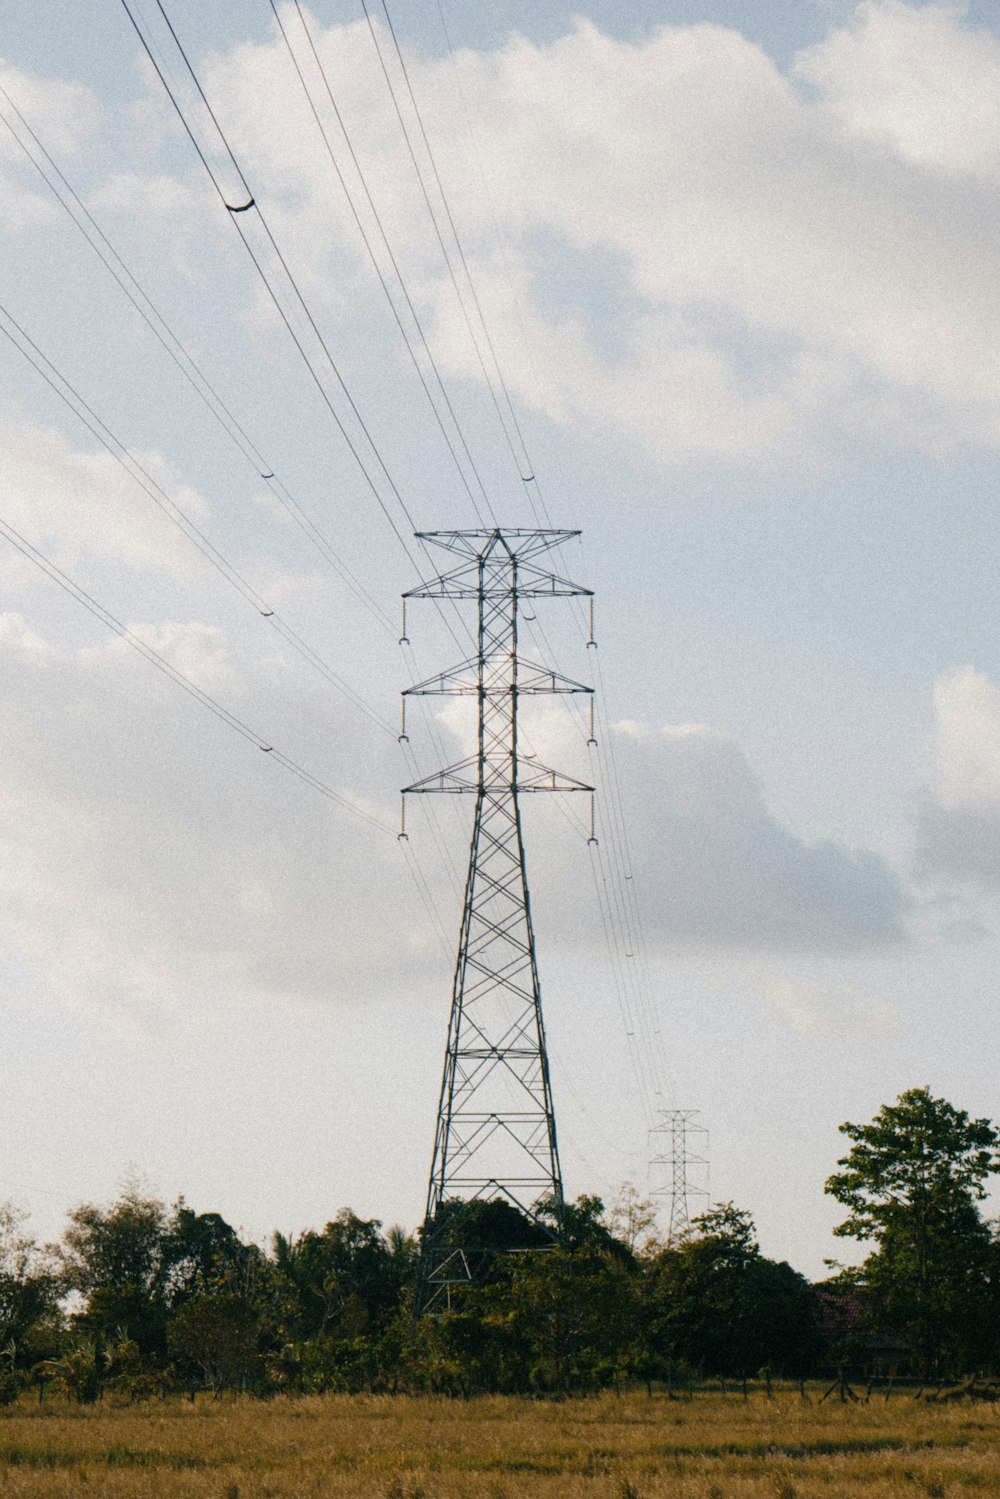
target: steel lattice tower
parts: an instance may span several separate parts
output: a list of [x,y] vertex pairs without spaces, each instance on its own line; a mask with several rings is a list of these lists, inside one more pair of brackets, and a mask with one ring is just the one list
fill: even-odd
[[523,695],[593,691],[518,655],[519,612],[525,600],[590,595],[590,591],[536,566],[534,558],[580,533],[560,530],[484,529],[424,533],[418,538],[460,555],[461,566],[403,595],[406,599],[477,600],[478,612],[477,654],[461,665],[407,690],[403,700],[414,695],[468,695],[478,700],[478,748],[473,756],[405,788],[404,793],[473,794],[475,802],[469,861],[423,1233],[418,1312],[444,1310],[456,1288],[476,1280],[480,1256],[491,1246],[465,1242],[442,1209],[454,1202],[503,1200],[538,1223],[543,1202],[558,1225],[563,1196],[527,878],[519,796],[523,793],[570,791],[592,792],[593,788],[518,754],[518,705]]
[[[690,1174],[690,1167],[707,1167],[707,1147],[708,1132],[703,1126],[692,1124],[698,1110],[675,1109],[661,1112],[664,1123],[653,1128],[651,1135],[669,1135],[669,1155],[663,1150],[653,1158],[652,1165],[669,1169],[669,1176],[662,1186],[654,1189],[653,1195],[669,1198],[669,1221],[667,1235],[668,1244],[691,1228],[690,1198],[707,1198],[707,1191],[693,1184]],[[696,1155],[691,1153],[690,1144],[693,1135],[698,1137],[700,1147],[706,1154]]]

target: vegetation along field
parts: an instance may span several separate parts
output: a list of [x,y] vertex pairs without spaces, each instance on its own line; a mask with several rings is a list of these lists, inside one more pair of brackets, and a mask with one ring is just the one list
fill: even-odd
[[995,1405],[917,1401],[910,1392],[844,1404],[816,1385],[802,1393],[791,1387],[728,1393],[696,1391],[692,1399],[637,1394],[556,1400],[328,1395],[260,1402],[244,1397],[81,1407],[59,1403],[10,1407],[0,1415],[0,1495],[7,1496],[100,1495],[203,1495],[218,1499],[262,1499],[266,1496],[376,1496],[380,1499],[504,1499],[525,1493],[559,1499],[582,1494],[599,1499],[731,1499],[900,1495],[939,1496],[1000,1492],[1000,1419]]
[[[495,1499],[522,1494],[620,1499],[915,1495],[1000,1494],[1000,1231],[980,1210],[986,1178],[997,1171],[1000,1132],[920,1088],[882,1108],[872,1123],[842,1126],[851,1146],[826,1188],[850,1213],[837,1231],[873,1246],[861,1266],[843,1267],[817,1285],[762,1253],[748,1212],[717,1203],[667,1242],[658,1237],[649,1205],[627,1192],[612,1213],[595,1196],[543,1210],[536,1221],[497,1201],[452,1203],[416,1237],[342,1210],[322,1230],[275,1236],[269,1249],[247,1242],[216,1213],[163,1204],[130,1185],[113,1205],[78,1204],[59,1244],[37,1246],[14,1208],[0,1206],[0,1499],[46,1495],[373,1496],[383,1499]],[[422,1243],[428,1240],[476,1248],[477,1280],[457,1283],[436,1314],[418,1314]]]

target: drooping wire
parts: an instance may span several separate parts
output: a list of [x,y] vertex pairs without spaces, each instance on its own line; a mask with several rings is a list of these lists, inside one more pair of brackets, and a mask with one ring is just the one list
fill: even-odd
[[[612,964],[625,1008],[626,1031],[632,1033],[633,1065],[649,1122],[653,1122],[653,1101],[662,1097],[661,1080],[664,1076],[662,1039],[652,1004],[648,959],[630,852],[617,763],[610,727],[605,725],[599,744],[607,743],[607,752],[600,751],[605,763],[605,795],[609,806],[608,833],[610,865],[600,845],[593,845],[595,860],[602,868],[597,894],[604,897],[602,915]],[[427,134],[406,63],[394,29],[386,0],[381,0],[389,31],[461,264],[530,475],[533,469],[495,350]],[[487,383],[522,479],[522,471],[467,310],[382,53],[367,4],[362,0],[368,25],[437,237]],[[545,654],[555,662],[551,649]]]
[[[501,229],[492,193],[492,183],[484,167],[479,151],[475,124],[455,57],[450,31],[441,0],[436,0],[436,8],[457,94],[460,99],[467,126],[468,140],[472,148],[472,158],[487,207],[508,293],[508,304],[515,316],[529,367],[535,373],[531,347],[525,324],[517,304],[508,257],[508,247]],[[524,447],[542,515],[548,524],[552,524],[537,468],[532,462]],[[524,439],[516,415],[516,407],[512,407],[512,413],[523,447]]]
[[[206,406],[260,477],[285,493],[276,496],[356,596],[388,632],[394,629],[383,612],[276,476],[243,427],[163,317],[5,89],[0,84],[0,94],[76,205],[76,212],[0,109],[0,117],[27,157],[139,315]],[[367,713],[367,707],[300,638],[289,641]],[[419,893],[441,935],[443,928],[433,895],[425,879],[415,879]],[[439,848],[450,866],[450,853],[433,816],[432,829]],[[265,615],[279,632],[289,639],[289,630],[272,610]],[[388,733],[388,726],[378,717],[374,720]],[[46,379],[45,372],[32,360]]]
[[[267,609],[249,585],[227,564],[222,556],[197,527],[184,516],[146,471],[111,432],[93,410],[48,359],[14,319],[10,320],[37,357],[33,357],[14,338],[10,339],[52,388],[84,423],[87,428],[161,509],[165,508],[169,516],[221,572],[250,600],[260,613],[325,675],[343,691],[387,733],[392,733],[390,726],[370,710],[348,685],[327,667],[326,663],[271,610]],[[99,245],[72,211],[47,174],[20,139],[8,120],[0,112],[0,116],[61,204],[65,208],[128,298],[193,387],[247,457],[249,461],[262,478],[273,479],[273,474],[264,472],[266,462],[244,430],[176,337],[100,229],[12,101],[4,92],[10,106],[50,164],[110,252],[116,259],[146,305],[137,299],[109,259],[103,254]],[[408,854],[407,865],[446,953],[447,941],[434,896],[423,873],[415,867],[412,857]],[[260,743],[260,748],[264,749],[293,773],[324,795],[336,799],[338,795],[310,772],[289,759],[280,751]],[[179,358],[151,318],[150,313],[159,320],[166,333],[204,384],[204,391],[192,376],[191,371]],[[103,622],[114,628],[119,625],[115,619],[96,605],[92,609]],[[152,649],[131,639],[126,630],[125,637],[149,656]],[[392,628],[379,609],[378,616],[388,629]],[[83,591],[78,589],[75,595],[84,603]],[[122,456],[134,465],[138,473],[132,471]],[[69,588],[71,580],[62,579],[62,586]],[[42,567],[41,553],[33,559]],[[75,406],[66,394],[67,390],[79,406]],[[182,674],[173,671],[173,676],[178,680]],[[383,831],[387,831],[380,823],[373,823]],[[16,545],[13,531],[9,540]],[[6,336],[11,337],[9,330],[3,327]],[[88,412],[91,421],[81,413]],[[220,410],[228,419],[228,423],[220,414]],[[295,504],[288,495],[291,505]]]
[[432,890],[422,867],[412,852],[408,839],[401,837],[398,841],[403,853],[407,867],[417,889],[438,943],[446,959],[450,959],[452,955],[448,936]]
[[4,305],[0,303],[0,330],[100,444],[157,507],[185,536],[215,569],[277,632],[289,644],[360,711],[387,734],[392,735],[392,728],[263,598],[135,457],[40,348]]
[[48,558],[7,521],[0,516],[0,532],[16,550],[35,565],[109,629],[221,721],[305,783],[348,813],[388,836],[393,836],[393,830],[363,808],[346,797],[266,740],[263,736],[194,682],[99,603],[97,599]]
[[[628,833],[614,736],[605,711],[606,692],[599,654],[595,653],[594,724],[588,723],[585,708],[575,697],[570,699],[571,721],[576,723],[580,737],[596,755],[598,795],[606,814],[602,819],[600,842],[590,846],[595,895],[601,911],[600,929],[603,936],[626,1039],[631,1068],[648,1126],[655,1124],[655,1109],[665,1107],[666,1095],[673,1092],[663,1038],[653,998],[649,957]],[[529,629],[545,659],[555,663],[557,655],[540,618],[530,622]],[[578,833],[587,836],[585,827],[560,797],[557,808]]]
[[269,484],[277,499],[357,599],[390,634],[393,627],[382,609],[276,474],[251,437],[151,299],[8,92],[1,84],[0,95],[61,183],[73,206],[19,135],[2,109],[0,119],[159,343],[260,479]]
[[358,447],[337,410],[323,381],[290,318],[259,257],[247,237],[240,215],[253,209],[302,311],[389,487],[412,533],[418,529],[359,410],[327,343],[296,281],[207,98],[192,64],[175,31],[160,0],[156,4],[236,174],[248,202],[237,205],[230,203],[189,122],[175,91],[160,65],[127,0],[120,0],[145,52],[158,76],[222,203],[236,227],[244,246],[315,385],[363,476],[366,484],[406,556],[412,560],[409,547]]
[[[460,302],[462,306],[464,315],[469,325],[470,334],[477,349],[477,353],[483,368],[484,376],[487,380],[494,403],[497,408],[497,413],[503,427],[508,444],[511,448],[512,454],[518,464],[518,470],[523,481],[527,483],[531,477],[530,472],[528,476],[521,472],[521,462],[514,447],[511,437],[504,420],[503,415],[499,408],[499,402],[496,393],[493,389],[492,381],[489,376],[482,353],[478,346],[478,340],[476,339],[474,331],[471,326],[471,319],[465,306],[464,301],[458,287],[457,277],[455,273],[449,257],[445,248],[442,235],[435,216],[434,211],[430,203],[428,194],[427,193],[419,167],[416,161],[415,154],[409,141],[409,137],[404,123],[402,119],[402,114],[397,101],[388,76],[379,46],[377,37],[374,33],[374,29],[372,26],[371,18],[369,14],[366,5],[365,10],[366,16],[368,17],[369,27],[372,31],[376,46],[379,52],[380,61],[382,62],[383,70],[386,74],[387,83],[389,84],[390,90],[393,94],[394,102],[396,102],[397,113],[400,117],[400,121],[407,139],[408,145],[410,145],[411,156],[413,157],[415,169],[416,169],[421,182],[421,186],[427,203],[428,209],[431,214],[432,220],[435,225],[435,229],[441,244],[441,247],[446,259],[456,292],[459,296]],[[441,191],[443,197],[443,189],[441,186],[439,174],[437,172],[436,164],[433,160],[433,156],[430,150],[429,143],[426,138],[426,132],[424,132],[422,120],[420,119],[419,112],[410,82],[408,74],[406,70],[405,63],[399,50],[394,31],[393,31],[391,20],[386,6],[386,18],[393,38],[393,42],[396,47],[397,53],[399,56],[400,64],[403,70],[406,79],[408,91],[409,91],[414,108],[417,113],[419,125],[424,136],[425,146],[431,156],[432,166],[438,183],[439,191]],[[621,898],[616,903],[618,908],[617,911],[617,924],[620,925],[627,924],[630,918],[628,917],[627,912],[623,917],[622,913],[623,909]],[[240,173],[241,179],[242,179],[247,192],[249,201],[244,205],[241,208],[248,209],[256,206],[253,200],[253,197],[245,181],[242,177],[242,173]],[[474,286],[470,286],[471,292],[472,290],[475,305],[476,305],[480,320],[484,322],[482,314],[482,309],[478,298],[475,294],[475,290]],[[444,198],[446,211],[451,224],[453,235],[455,232],[454,221],[446,200]],[[509,401],[509,393],[498,366],[498,374],[500,378],[503,391],[507,400]],[[216,181],[216,186],[219,191],[223,201],[230,210],[230,212],[234,212],[233,205],[227,204],[225,198],[218,186]],[[468,266],[463,253],[461,256],[466,276],[468,277]],[[258,268],[263,276],[263,272],[257,261],[248,243],[247,247],[255,261],[255,264],[258,264]],[[491,339],[489,342],[489,346],[494,359],[496,358]],[[210,109],[209,108],[209,113],[218,129],[218,123],[215,118]],[[234,166],[237,165],[234,156],[230,150],[229,154]],[[520,432],[519,426],[516,429],[523,445],[523,436]],[[162,5],[157,2],[161,11],[164,15],[164,20],[166,17]],[[512,414],[516,427],[516,416],[512,410]],[[289,323],[289,331],[293,333],[293,337],[295,337],[294,333]],[[488,331],[485,327],[485,322],[484,324],[484,331],[488,337]],[[207,100],[204,101],[207,109],[209,107]],[[200,150],[198,151],[204,161],[205,159]],[[277,252],[277,246],[274,245],[275,250],[279,255],[280,259],[280,252]],[[629,951],[633,951],[630,945],[626,950]],[[188,128],[190,135],[190,130],[185,121],[185,128]],[[616,823],[618,821],[617,817],[612,820]],[[177,101],[174,99],[175,107],[177,107]],[[614,841],[616,845],[618,841],[616,837]],[[171,28],[171,33],[173,34],[173,28]],[[188,64],[189,72],[190,70],[190,64]],[[282,310],[279,305],[279,311],[283,311]],[[267,284],[266,276],[265,279],[265,284]],[[228,143],[226,143],[227,149],[228,151]],[[273,237],[272,238],[272,244],[274,244]],[[270,285],[267,289],[271,290]],[[199,93],[201,91],[199,85]],[[459,247],[461,251],[461,247],[459,243]],[[183,56],[183,49],[181,49],[182,53]],[[537,518],[537,511],[536,513],[536,520]],[[620,797],[619,800],[619,806],[620,804]],[[204,99],[204,95],[201,96]],[[288,321],[286,317],[285,321]],[[274,295],[272,291],[272,296]]]
[[[397,93],[392,81],[366,0],[362,0],[362,5],[383,76],[392,101],[425,206],[433,228],[474,350],[490,395],[499,423],[536,522],[542,524],[528,486],[533,477],[527,455],[518,453],[507,422],[463,293],[459,284],[458,276],[427,187]],[[465,258],[430,148],[416,102],[387,11],[390,34],[399,57],[406,83],[437,184],[479,316],[488,347],[492,350],[492,345],[469,273]],[[506,387],[497,364],[497,373],[502,389]],[[528,464],[528,473],[522,470]]]
[[[132,27],[163,86],[219,198],[236,227],[243,243],[275,307],[323,400],[361,471],[367,485],[410,564],[423,581],[421,572],[373,477],[334,406],[326,387],[308,354],[243,227],[242,214],[253,209],[332,370],[358,420],[363,432],[412,532],[417,528],[354,402],[325,340],[255,198],[203,89],[189,57],[183,48],[160,0],[156,3],[205,109],[239,178],[241,190],[247,194],[247,203],[236,206],[230,203],[187,118],[177,95],[134,16],[128,0],[120,0]],[[439,606],[438,610],[450,634],[460,644],[452,619]]]
[[602,776],[609,810],[609,832],[617,896],[620,906],[628,951],[633,953],[635,961],[634,979],[637,1002],[643,1015],[657,1085],[654,1090],[663,1108],[674,1089],[661,1029],[653,1000],[648,947],[639,886],[626,813],[613,729],[607,721],[605,707],[607,696],[599,653],[595,667],[598,690],[597,698],[601,721],[598,754],[603,766]]
[[[418,359],[409,334],[361,217],[279,11],[275,0],[269,0],[279,31],[334,171],[419,379],[467,495],[481,525],[485,523],[433,393]],[[331,108],[345,142],[400,290],[433,374],[439,392],[491,520],[496,524],[496,516],[429,343],[361,166],[311,31],[299,0],[294,0],[296,11]]]

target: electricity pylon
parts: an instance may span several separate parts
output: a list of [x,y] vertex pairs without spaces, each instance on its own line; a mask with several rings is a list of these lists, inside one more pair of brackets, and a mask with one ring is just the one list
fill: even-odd
[[422,533],[418,538],[460,555],[461,566],[404,594],[406,599],[477,600],[478,614],[477,653],[459,666],[408,689],[403,700],[416,695],[466,695],[478,699],[477,753],[405,788],[403,793],[473,794],[475,803],[468,871],[423,1232],[417,1312],[445,1310],[455,1290],[476,1280],[483,1255],[501,1246],[469,1242],[468,1215],[447,1212],[451,1204],[501,1200],[539,1224],[561,1221],[563,1195],[527,880],[519,798],[523,792],[592,792],[593,788],[518,754],[519,698],[540,693],[592,693],[590,689],[518,654],[519,614],[523,601],[589,595],[590,591],[536,566],[535,557],[579,534],[575,531],[497,529]]
[[[650,1134],[669,1136],[669,1154],[662,1149],[652,1160],[652,1166],[665,1168],[668,1173],[665,1181],[653,1190],[653,1197],[668,1197],[669,1203],[668,1244],[687,1231],[691,1224],[690,1198],[707,1199],[707,1191],[694,1183],[691,1178],[691,1167],[708,1167],[707,1152],[708,1132],[703,1126],[692,1123],[698,1110],[673,1109],[660,1111],[664,1123],[655,1127]],[[693,1137],[698,1137],[699,1147],[706,1154],[694,1155],[689,1147]]]

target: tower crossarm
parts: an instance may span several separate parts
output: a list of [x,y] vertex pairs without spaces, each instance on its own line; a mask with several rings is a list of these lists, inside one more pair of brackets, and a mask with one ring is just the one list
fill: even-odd
[[518,766],[517,789],[522,792],[584,792],[593,793],[595,788],[536,761],[519,760]]
[[[445,769],[434,772],[422,779],[403,788],[403,794],[441,793],[446,794],[477,793],[482,789],[479,780],[480,759],[476,755]],[[518,758],[517,763],[515,789],[524,793],[547,792],[594,792],[594,787],[532,760]],[[494,782],[489,789],[495,791],[496,787]]]
[[[495,574],[484,578],[481,563],[458,568],[431,579],[404,593],[403,600],[426,599],[501,599],[510,595],[509,581]],[[535,599],[553,597],[593,597],[593,592],[559,575],[541,570],[529,563],[517,562],[518,579],[517,594],[520,599]]]
[[593,694],[593,688],[575,681],[550,668],[518,657],[512,664],[515,669],[516,686],[512,686],[509,681],[494,689],[480,685],[478,673],[478,661],[471,660],[404,690],[403,696],[438,695],[475,696],[481,691],[516,692],[520,695],[531,694],[561,694],[574,693]]
[[417,539],[459,554],[476,561],[487,552],[492,544],[501,538],[507,554],[522,560],[580,537],[580,530],[515,528],[476,528],[466,531],[437,531],[416,533]]

